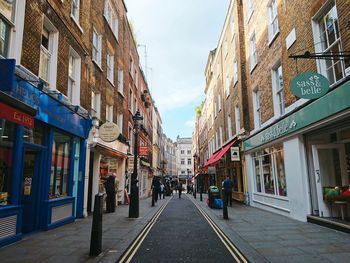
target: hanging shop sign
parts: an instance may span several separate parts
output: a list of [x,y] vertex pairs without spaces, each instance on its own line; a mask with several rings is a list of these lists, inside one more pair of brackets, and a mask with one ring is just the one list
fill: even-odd
[[148,156],[149,153],[148,148],[147,146],[140,146],[139,149],[139,156]]
[[111,142],[116,141],[120,134],[120,130],[118,126],[114,123],[110,122],[105,122],[99,129],[99,136],[101,139],[102,140],[106,142]]
[[231,161],[240,161],[240,151],[239,147],[231,147]]
[[291,92],[296,96],[300,98],[310,99],[314,99],[319,98],[323,96],[328,92],[330,84],[329,83],[328,79],[322,75],[314,72],[306,72],[300,74],[291,80]]
[[347,82],[339,86],[321,98],[312,102],[301,109],[291,114],[253,136],[244,141],[244,150],[247,151],[282,137],[286,136],[302,129],[312,124],[322,120],[328,117],[350,108],[350,81]]

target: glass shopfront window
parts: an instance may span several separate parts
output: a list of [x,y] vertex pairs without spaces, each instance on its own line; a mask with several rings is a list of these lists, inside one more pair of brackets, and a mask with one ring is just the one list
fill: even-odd
[[15,124],[0,118],[0,205],[6,205],[10,204],[11,197],[12,167],[13,152],[13,148],[15,133]]
[[267,148],[254,154],[253,161],[255,175],[256,185],[256,192],[260,192],[273,195],[283,196],[287,196],[287,188],[285,171],[283,145],[277,145],[271,148]]
[[54,136],[52,148],[51,170],[49,198],[57,198],[67,196],[68,192],[69,170],[70,152],[71,142],[71,138],[68,136],[54,131]]
[[44,129],[43,125],[39,122],[35,121],[35,123],[34,128],[30,129],[25,127],[24,129],[24,133],[23,137],[24,141],[34,144],[42,145],[43,143]]

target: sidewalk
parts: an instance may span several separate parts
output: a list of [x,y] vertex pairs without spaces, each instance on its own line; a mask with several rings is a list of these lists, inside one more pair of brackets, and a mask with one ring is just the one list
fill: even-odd
[[223,220],[223,213],[221,209],[211,209],[207,206],[205,201],[208,196],[203,194],[203,202],[199,201],[199,193],[196,200],[192,195],[187,195],[208,213],[208,214],[216,223],[237,246],[246,257],[252,262],[281,262],[286,263],[291,262],[295,263],[300,262],[305,262],[310,263],[315,262],[319,263],[328,262],[348,262],[350,255],[350,235],[348,234],[314,224],[301,222],[279,215],[256,208],[236,203],[233,203],[233,207],[228,207],[229,220]]
[[103,214],[103,230],[102,251],[101,255],[95,258],[89,257],[90,240],[92,221],[92,215],[84,219],[77,219],[74,223],[63,226],[53,230],[40,232],[25,236],[22,240],[6,247],[0,248],[0,263],[22,262],[29,263],[63,263],[86,262],[90,263],[99,262],[115,262],[137,236],[161,206],[167,199],[158,200],[155,207],[151,207],[151,198],[140,200],[140,217],[137,219],[128,219],[129,206],[118,206],[115,213]]

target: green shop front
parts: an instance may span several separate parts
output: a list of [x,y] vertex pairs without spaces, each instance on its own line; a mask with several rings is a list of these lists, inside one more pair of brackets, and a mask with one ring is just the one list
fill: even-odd
[[322,220],[346,223],[350,214],[349,206],[350,198],[350,84],[349,78],[332,88],[327,94],[317,99],[308,101],[300,107],[287,114],[274,123],[246,139],[244,143],[244,147],[249,185],[249,196],[251,205],[273,212],[285,215],[303,221],[315,218]]
[[23,72],[15,66],[14,60],[1,59],[0,64],[1,68],[0,81],[0,246],[6,245],[20,239],[25,234],[40,230],[48,230],[72,222],[83,214],[84,181],[82,176],[85,172],[86,141],[91,125],[91,119],[79,113],[80,109],[63,102],[59,92],[51,92],[43,88],[38,81],[25,79]]

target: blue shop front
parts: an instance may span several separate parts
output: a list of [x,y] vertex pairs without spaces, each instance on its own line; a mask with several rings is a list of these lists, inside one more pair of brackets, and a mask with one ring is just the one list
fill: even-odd
[[84,180],[87,138],[91,127],[91,119],[79,111],[80,107],[67,104],[67,102],[62,101],[62,95],[57,91],[52,93],[44,88],[39,81],[28,80],[20,74],[14,60],[0,59],[0,66],[0,247],[19,240],[24,234],[40,230],[48,230],[72,222],[78,217],[82,217],[83,213]]

